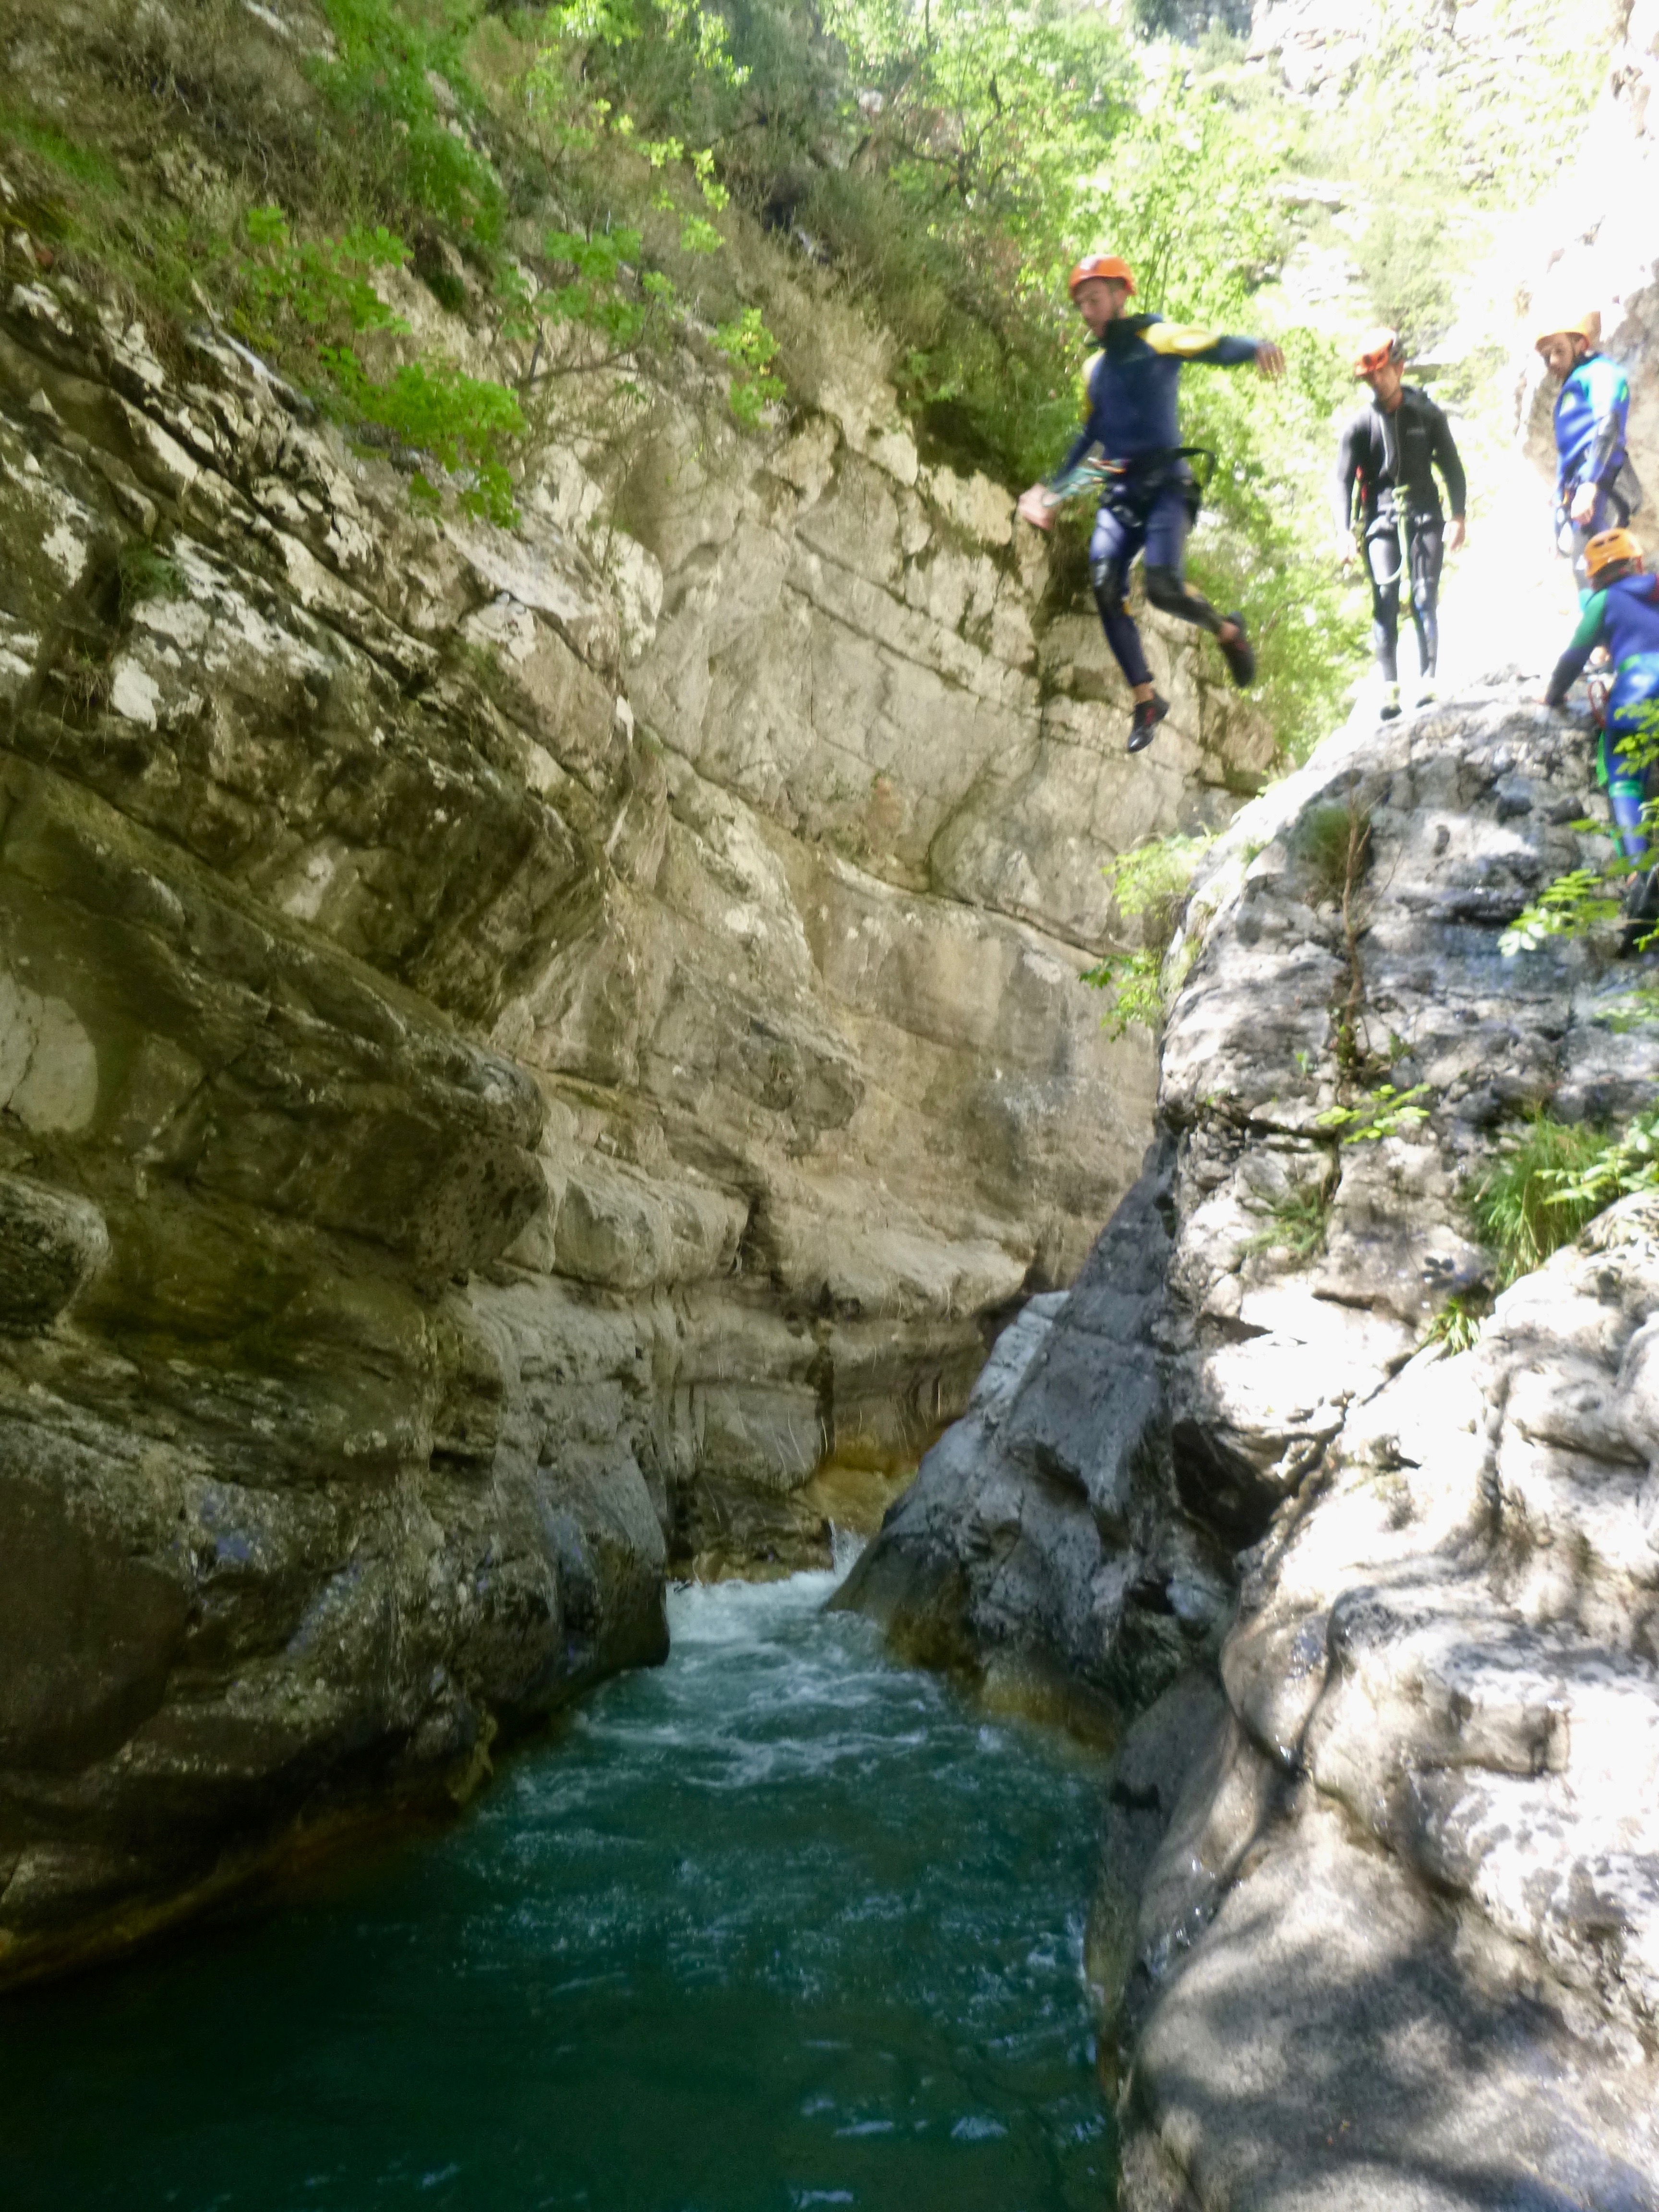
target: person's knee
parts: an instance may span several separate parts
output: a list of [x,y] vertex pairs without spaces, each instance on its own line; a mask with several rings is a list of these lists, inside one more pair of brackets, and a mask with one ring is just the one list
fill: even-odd
[[1148,564],[1144,571],[1148,603],[1162,611],[1188,612],[1190,596],[1179,570],[1170,566]]
[[1123,577],[1116,559],[1095,559],[1091,562],[1090,574],[1091,586],[1097,605],[1103,617],[1112,617],[1124,612]]

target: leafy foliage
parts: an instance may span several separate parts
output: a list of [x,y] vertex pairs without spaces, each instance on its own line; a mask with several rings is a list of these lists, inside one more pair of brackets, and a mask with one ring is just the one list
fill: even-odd
[[1478,1340],[1480,1328],[1490,1310],[1490,1301],[1484,1292],[1453,1293],[1432,1319],[1424,1339],[1425,1346],[1441,1345],[1453,1356],[1471,1349]]
[[1586,1206],[1596,1212],[1618,1198],[1659,1187],[1659,1111],[1634,1117],[1621,1132],[1613,1134],[1577,1166],[1560,1169],[1553,1174],[1550,1205],[1576,1211]]
[[1376,1141],[1413,1129],[1429,1119],[1429,1109],[1416,1102],[1431,1095],[1429,1085],[1418,1084],[1403,1091],[1387,1083],[1379,1085],[1352,1106],[1336,1105],[1317,1115],[1316,1126],[1335,1133],[1340,1144]]
[[319,82],[337,108],[397,143],[396,181],[407,201],[487,246],[498,240],[505,210],[505,197],[494,169],[464,131],[453,131],[434,81],[447,88],[453,105],[472,106],[477,103],[462,58],[465,40],[481,10],[473,0],[427,0],[418,11],[397,6],[394,0],[318,0],[336,42],[334,57],[313,64]]
[[545,290],[537,303],[544,311],[600,331],[617,349],[629,348],[638,341],[648,320],[650,296],[629,297],[630,265],[640,260],[642,240],[638,229],[620,228],[585,238],[562,230],[548,233],[544,248],[550,260],[569,266],[575,272],[570,283]]
[[751,427],[758,423],[765,404],[783,396],[784,387],[770,367],[779,350],[777,341],[766,328],[759,307],[750,307],[736,319],[720,325],[715,331],[715,345],[732,363],[736,371],[730,390],[729,403],[735,416]]
[[[1653,854],[1635,861],[1624,856],[1607,824],[1586,818],[1571,825],[1579,834],[1601,836],[1608,840],[1606,857],[1595,866],[1582,866],[1555,878],[1504,932],[1499,948],[1505,957],[1535,950],[1552,940],[1571,941],[1594,936],[1620,922],[1624,912],[1624,896],[1632,878],[1653,866]],[[1621,749],[1631,771],[1650,777],[1659,757],[1659,704],[1644,711],[1633,732],[1621,739]],[[1649,799],[1643,807],[1641,830],[1651,847],[1659,838],[1659,800]],[[1638,990],[1630,994],[1634,1018],[1641,1018],[1645,994]],[[1659,939],[1659,923],[1644,937],[1639,938],[1636,949],[1644,950]]]
[[[507,461],[510,441],[526,428],[516,397],[502,385],[466,376],[447,362],[420,358],[403,363],[384,381],[369,375],[350,339],[370,331],[405,332],[406,322],[381,301],[365,272],[406,264],[410,252],[402,240],[384,228],[296,241],[279,207],[251,210],[246,226],[253,253],[243,268],[237,321],[246,337],[292,359],[297,347],[301,376],[333,392],[358,421],[386,430],[396,442],[429,456],[447,471],[462,477],[459,497],[463,508],[506,526],[517,516]],[[422,471],[410,484],[416,501],[431,506],[441,495]]]
[[1191,835],[1176,833],[1145,842],[1105,864],[1101,872],[1119,911],[1131,920],[1158,915],[1165,927],[1165,942],[1172,932],[1178,903],[1184,899],[1199,862],[1214,842],[1214,833],[1206,831]]
[[[509,441],[524,431],[524,421],[515,396],[499,384],[469,377],[448,363],[418,361],[404,364],[384,383],[368,377],[351,349],[339,347],[325,355],[346,399],[362,420],[378,425],[404,446],[429,455],[461,479],[460,502],[465,510],[507,526],[517,518],[505,453]],[[436,487],[422,472],[412,480],[416,499],[431,505],[440,498]]]
[[1091,987],[1111,990],[1112,1000],[1103,1024],[1110,1036],[1120,1039],[1132,1025],[1157,1030],[1166,1012],[1162,971],[1194,872],[1213,839],[1213,832],[1189,836],[1178,833],[1146,842],[1108,862],[1102,871],[1118,910],[1127,920],[1141,921],[1144,943],[1139,949],[1108,953],[1080,979]]
[[382,302],[365,272],[374,268],[402,266],[410,258],[407,246],[383,226],[343,235],[295,240],[280,206],[268,205],[250,210],[245,228],[253,252],[242,271],[242,299],[237,319],[245,335],[256,343],[270,343],[279,332],[283,319],[289,317],[309,334],[404,329],[402,319]]
[[[1628,864],[1615,857],[1602,867],[1580,866],[1553,878],[1536,900],[1527,907],[1505,930],[1500,940],[1500,952],[1506,957],[1536,949],[1552,939],[1577,939],[1620,918],[1623,901],[1610,886],[1620,876],[1631,873]],[[1587,823],[1582,825],[1586,830],[1601,826]]]
[[1569,1243],[1618,1191],[1597,1198],[1583,1184],[1587,1176],[1597,1176],[1597,1164],[1610,1151],[1606,1135],[1582,1121],[1559,1121],[1546,1113],[1536,1113],[1504,1148],[1474,1191],[1475,1225],[1498,1256],[1498,1279],[1502,1288],[1542,1264],[1563,1243]]
[[1101,1024],[1110,1038],[1121,1039],[1131,1026],[1140,1026],[1155,1032],[1163,1022],[1165,1008],[1162,985],[1163,951],[1146,946],[1133,951],[1107,954],[1097,965],[1084,973],[1081,981],[1093,988],[1109,989],[1114,995]]

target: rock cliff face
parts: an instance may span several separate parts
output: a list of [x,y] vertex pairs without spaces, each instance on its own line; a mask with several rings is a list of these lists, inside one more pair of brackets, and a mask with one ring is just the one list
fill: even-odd
[[[1543,1103],[1567,1119],[1619,1117],[1651,1103],[1659,1044],[1619,1017],[1623,978],[1582,945],[1501,957],[1499,933],[1547,880],[1576,863],[1593,780],[1587,733],[1507,691],[1486,690],[1383,731],[1356,724],[1240,816],[1216,848],[1188,911],[1190,971],[1165,1037],[1158,1143],[1070,1294],[1030,1310],[861,1563],[848,1594],[906,1635],[996,1673],[1036,1669],[1139,1715],[1115,1759],[1091,1953],[1123,2069],[1127,2203],[1139,2208],[1659,2203],[1658,1951],[1659,1477],[1648,1349],[1659,1325],[1659,1206],[1627,1199],[1501,1297],[1467,1350],[1430,1331],[1454,1296],[1472,1313],[1487,1270],[1465,1203],[1512,1118]],[[1359,1068],[1428,1110],[1358,1142],[1320,1122]]]
[[[1143,1043],[1108,1044],[1079,972],[1112,933],[1099,862],[1152,829],[1227,814],[1269,748],[1160,642],[1177,714],[1150,761],[1124,759],[1122,696],[1095,625],[1061,604],[998,487],[918,462],[866,327],[808,289],[771,307],[815,336],[792,419],[750,438],[724,417],[723,386],[684,352],[614,430],[605,375],[568,377],[530,449],[516,530],[415,514],[392,456],[357,449],[215,326],[156,344],[113,291],[94,297],[31,239],[27,192],[0,176],[5,268],[0,330],[0,1977],[86,1955],[216,1893],[294,1833],[372,1804],[473,1786],[491,1742],[608,1669],[661,1656],[665,1563],[811,1559],[827,1551],[825,1466],[901,1467],[963,1399],[1008,1307],[1070,1277],[1145,1149],[1153,1070]],[[470,362],[471,333],[397,276],[423,343]],[[12,60],[67,72],[47,13]]]

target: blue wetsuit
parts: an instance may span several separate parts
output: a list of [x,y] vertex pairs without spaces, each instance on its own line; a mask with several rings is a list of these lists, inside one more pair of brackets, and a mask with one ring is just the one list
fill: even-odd
[[1556,665],[1546,696],[1551,704],[1560,704],[1597,646],[1605,646],[1614,665],[1614,676],[1597,763],[1624,853],[1632,861],[1643,858],[1648,847],[1641,828],[1650,769],[1641,758],[1638,738],[1659,738],[1659,578],[1634,574],[1619,580],[1585,600],[1575,635]]
[[[1589,589],[1582,564],[1583,550],[1590,538],[1607,528],[1627,522],[1632,507],[1615,482],[1626,462],[1626,432],[1630,398],[1628,381],[1618,365],[1597,352],[1582,358],[1565,380],[1553,413],[1558,458],[1558,528],[1571,532],[1571,553],[1583,593]],[[1596,487],[1595,507],[1588,524],[1571,524],[1568,512],[1576,490],[1589,483]]]
[[1255,359],[1259,341],[1166,322],[1156,314],[1120,318],[1109,325],[1086,372],[1090,412],[1048,488],[1062,494],[1100,483],[1101,501],[1090,550],[1091,579],[1106,637],[1131,687],[1152,682],[1137,627],[1123,607],[1129,568],[1144,547],[1147,593],[1151,604],[1216,633],[1223,618],[1182,578],[1183,548],[1197,506],[1197,487],[1178,444],[1177,390],[1181,368],[1190,362],[1235,368]]

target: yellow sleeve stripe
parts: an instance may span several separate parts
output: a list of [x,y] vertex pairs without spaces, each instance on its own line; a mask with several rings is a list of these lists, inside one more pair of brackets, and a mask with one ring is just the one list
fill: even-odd
[[1165,322],[1148,325],[1141,334],[1148,346],[1158,354],[1191,357],[1206,350],[1216,343],[1218,333],[1201,325],[1179,325]]

